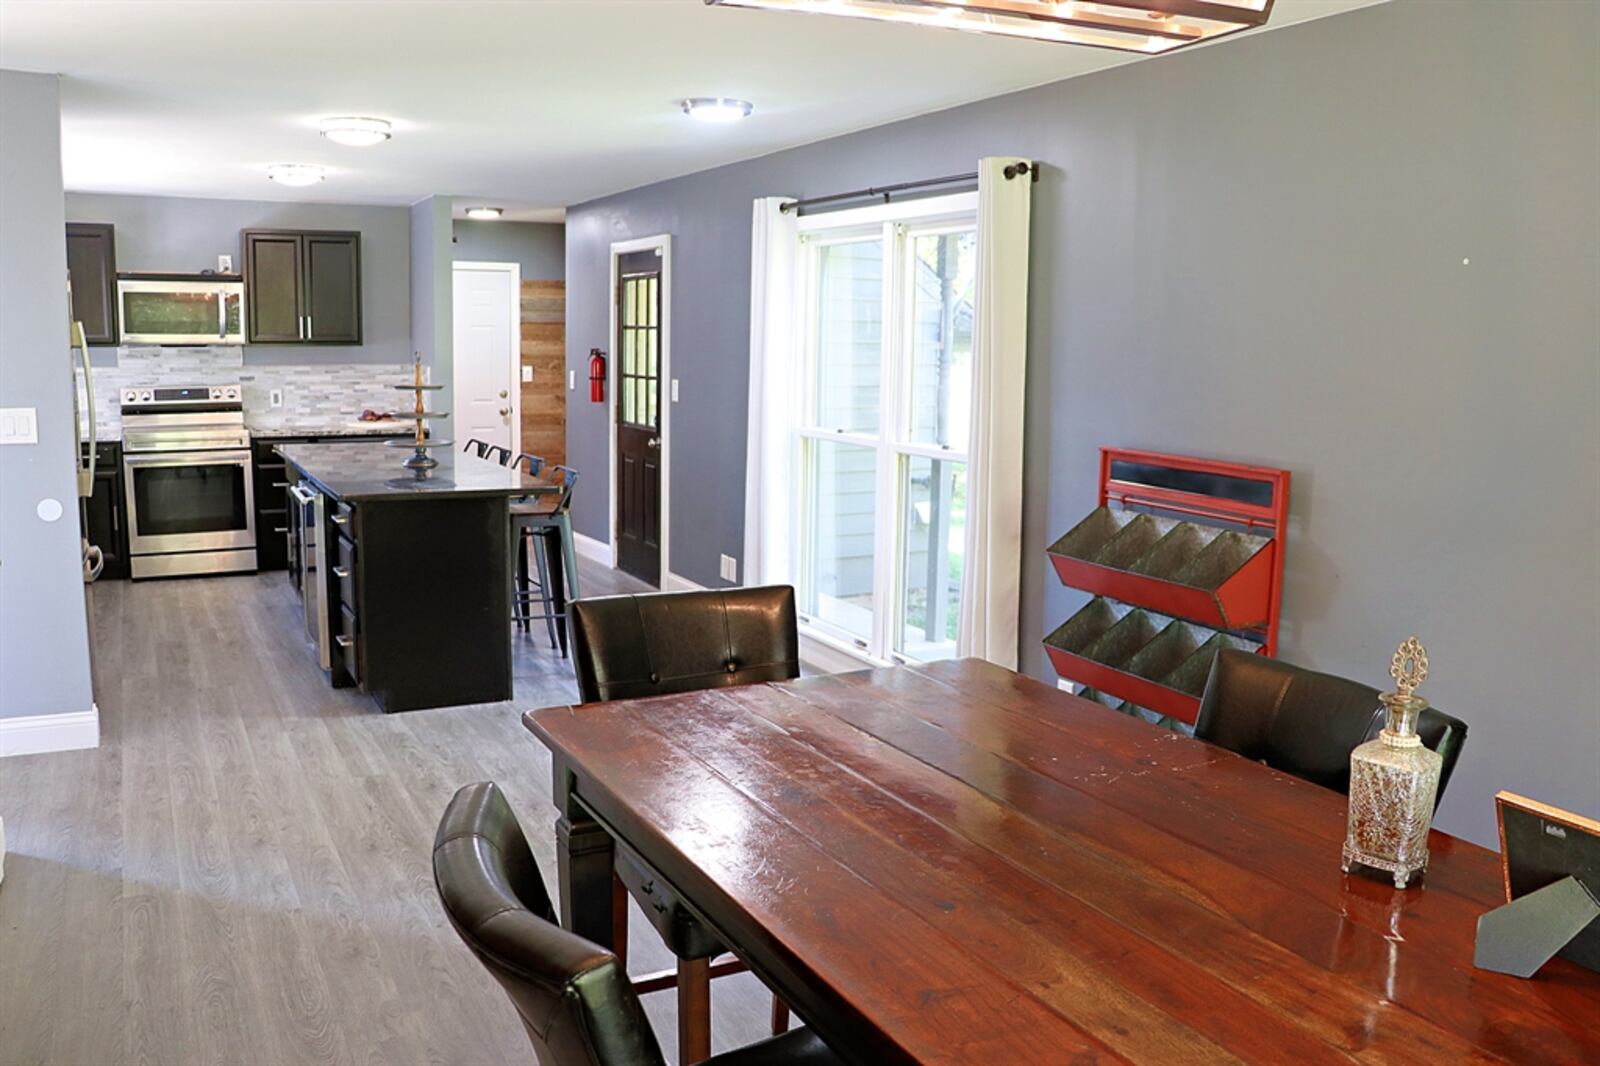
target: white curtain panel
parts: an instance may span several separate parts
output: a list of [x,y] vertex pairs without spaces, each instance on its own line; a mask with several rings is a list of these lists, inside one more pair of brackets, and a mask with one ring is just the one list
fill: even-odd
[[796,261],[798,254],[798,216],[779,209],[794,197],[767,197],[753,201],[750,362],[745,508],[744,585],[793,582],[789,540],[791,499],[790,438],[799,388],[794,315]]
[[1013,158],[980,159],[972,427],[969,454],[966,550],[957,654],[977,657],[1014,670],[1017,666],[1021,575],[1022,478],[1027,330],[1031,173],[1006,179],[1004,168],[1028,160]]

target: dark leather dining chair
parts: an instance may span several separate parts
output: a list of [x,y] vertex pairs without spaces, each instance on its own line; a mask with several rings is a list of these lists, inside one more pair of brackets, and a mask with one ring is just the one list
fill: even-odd
[[[731,686],[788,680],[800,676],[795,590],[787,586],[600,597],[576,600],[570,607],[574,663],[581,700],[586,703],[664,695]],[[679,1061],[692,1062],[709,1048],[709,989],[711,960],[727,950],[715,934],[704,926],[654,870],[619,845],[614,865],[615,877],[635,899],[678,961]],[[774,998],[772,1030],[779,1033],[788,1025],[787,1008]],[[625,931],[627,922],[626,898],[618,893],[614,926]]]
[[[1316,672],[1250,652],[1228,649],[1217,654],[1202,696],[1194,736],[1346,795],[1349,789],[1349,755],[1356,746],[1377,736],[1387,720],[1376,688],[1332,675]],[[1467,727],[1462,721],[1430,707],[1419,715],[1418,732],[1426,746],[1444,758],[1435,804],[1441,800],[1464,744]]]
[[[435,887],[451,924],[469,949],[499,982],[515,1008],[543,1066],[665,1066],[663,1056],[640,1002],[615,954],[561,928],[525,836],[502,791],[491,781],[462,787],[450,802],[438,827],[432,852]],[[811,1030],[800,1029],[706,1060],[709,1066],[834,1066],[839,1060]]]

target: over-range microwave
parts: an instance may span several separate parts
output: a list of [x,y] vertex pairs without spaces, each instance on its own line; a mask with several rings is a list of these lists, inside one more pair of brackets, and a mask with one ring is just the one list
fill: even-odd
[[118,274],[117,297],[122,343],[129,344],[175,345],[244,345],[244,286],[239,275]]

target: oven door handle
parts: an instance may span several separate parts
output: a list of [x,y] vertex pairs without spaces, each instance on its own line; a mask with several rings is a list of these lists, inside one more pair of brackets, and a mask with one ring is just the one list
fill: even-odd
[[248,450],[234,451],[163,452],[142,454],[124,455],[124,465],[131,468],[170,467],[210,465],[250,465],[250,454]]

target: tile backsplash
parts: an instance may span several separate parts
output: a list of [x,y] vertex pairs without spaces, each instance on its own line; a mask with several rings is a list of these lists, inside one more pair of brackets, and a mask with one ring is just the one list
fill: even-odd
[[[355,421],[363,409],[390,410],[405,406],[406,397],[390,387],[411,380],[414,368],[409,364],[357,364],[332,362],[295,365],[244,366],[242,349],[236,346],[197,347],[131,346],[118,349],[118,366],[93,368],[97,433],[103,440],[121,436],[120,389],[130,386],[241,383],[246,423],[254,432],[335,430]],[[282,390],[282,407],[270,407],[271,391]]]

